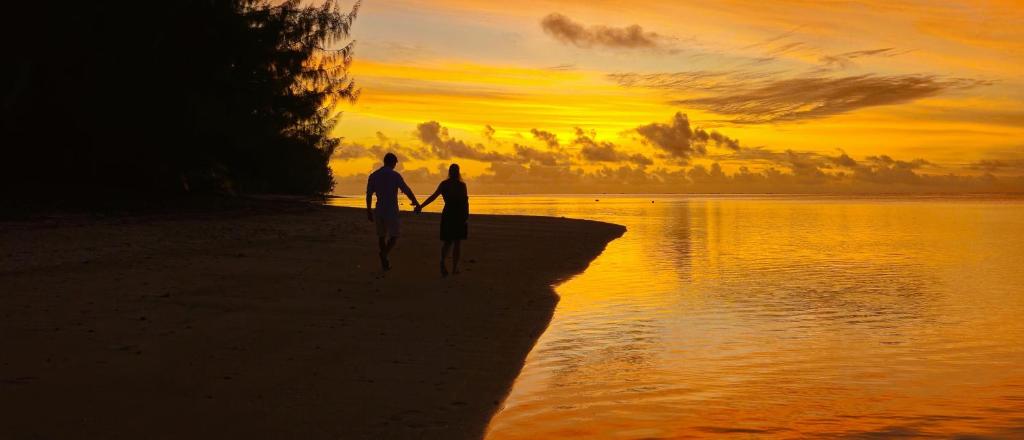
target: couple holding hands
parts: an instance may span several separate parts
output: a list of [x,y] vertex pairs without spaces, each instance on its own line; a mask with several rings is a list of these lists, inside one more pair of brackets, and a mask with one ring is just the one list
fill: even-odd
[[[460,242],[468,237],[468,194],[466,185],[461,179],[459,165],[453,164],[449,167],[448,178],[440,183],[434,193],[420,205],[415,196],[402,177],[395,169],[399,158],[392,153],[388,153],[383,157],[384,165],[369,175],[366,192],[366,206],[368,219],[376,225],[382,270],[390,270],[389,254],[395,245],[400,234],[400,226],[398,200],[398,190],[402,191],[409,199],[417,214],[439,196],[443,198],[445,205],[441,213],[440,238],[443,242],[441,253],[440,270],[442,276],[448,276],[446,260],[452,248],[452,273],[459,273]],[[377,199],[376,208],[370,208],[375,194]]]

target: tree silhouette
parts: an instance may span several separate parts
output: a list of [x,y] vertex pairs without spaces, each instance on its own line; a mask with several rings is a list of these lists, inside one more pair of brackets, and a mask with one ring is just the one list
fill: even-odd
[[2,168],[5,190],[15,194],[47,197],[72,191],[100,194],[107,188],[151,193],[194,191],[282,192],[304,194],[329,192],[334,184],[327,162],[339,141],[330,135],[340,115],[339,104],[357,99],[358,91],[348,73],[354,47],[349,35],[360,4],[345,12],[332,0],[319,5],[304,5],[298,0],[272,3],[268,0],[182,0],[170,2],[123,2],[19,3],[8,12],[24,25],[4,29],[9,66],[0,71],[2,97],[2,141],[5,151]]

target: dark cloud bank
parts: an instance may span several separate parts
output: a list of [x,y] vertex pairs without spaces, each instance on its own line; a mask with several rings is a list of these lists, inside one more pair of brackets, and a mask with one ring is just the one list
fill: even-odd
[[[966,167],[982,174],[972,176],[951,174],[923,159],[901,160],[884,155],[856,159],[844,153],[833,155],[788,150],[779,152],[757,147],[742,147],[739,141],[717,132],[692,127],[686,115],[678,112],[667,123],[659,122],[639,126],[633,130],[642,143],[652,146],[658,158],[675,165],[690,165],[678,170],[657,166],[652,158],[640,153],[629,153],[613,142],[598,140],[595,133],[577,128],[573,139],[563,146],[553,133],[539,129],[530,130],[538,145],[511,144],[511,152],[499,152],[455,138],[437,121],[420,123],[413,133],[418,145],[403,145],[380,133],[375,145],[345,143],[336,151],[335,160],[363,158],[379,159],[387,152],[393,152],[403,159],[456,161],[469,160],[487,163],[486,173],[468,178],[477,193],[889,193],[945,193],[1024,192],[1024,163],[1013,160],[984,160]],[[441,164],[434,168],[403,169],[406,179],[416,188],[431,188],[445,177],[447,165]],[[363,189],[366,174],[336,177],[339,193],[356,193]],[[723,172],[722,164],[743,164],[730,174]]]

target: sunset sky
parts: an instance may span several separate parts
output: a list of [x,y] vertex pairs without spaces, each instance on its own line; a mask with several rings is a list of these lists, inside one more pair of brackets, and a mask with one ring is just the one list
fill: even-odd
[[353,33],[357,45],[352,73],[363,91],[357,103],[347,108],[335,131],[345,139],[332,162],[338,193],[357,193],[385,150],[399,154],[402,170],[417,192],[430,192],[449,163],[459,162],[475,192],[842,192],[1024,190],[1024,8],[1016,1],[919,2],[906,0],[826,2],[792,0],[690,2],[642,0],[525,0],[510,2],[471,0],[368,0],[362,4]]

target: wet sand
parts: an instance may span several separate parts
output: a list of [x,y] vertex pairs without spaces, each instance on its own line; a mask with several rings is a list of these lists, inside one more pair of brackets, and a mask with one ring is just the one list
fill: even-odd
[[392,258],[394,269],[384,276],[377,265],[374,231],[361,210],[278,204],[212,213],[85,217],[0,222],[0,438],[178,439],[183,438],[479,438],[512,384],[533,344],[549,323],[557,298],[551,285],[582,271],[623,228],[605,223],[536,217],[473,216],[464,252],[464,273],[441,280],[437,267],[437,215],[403,216],[403,237]]

